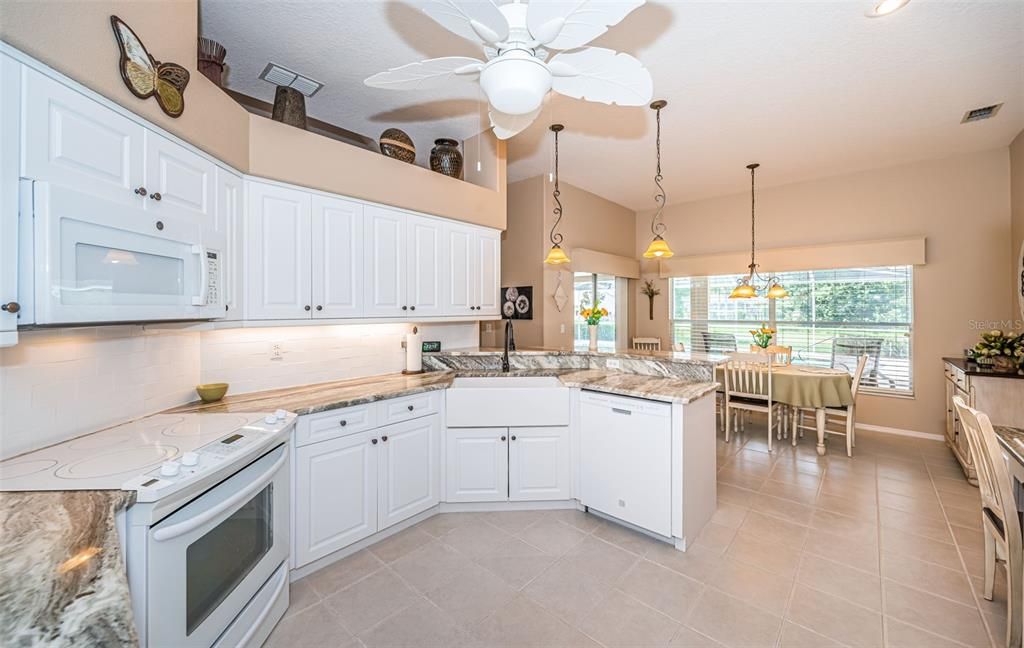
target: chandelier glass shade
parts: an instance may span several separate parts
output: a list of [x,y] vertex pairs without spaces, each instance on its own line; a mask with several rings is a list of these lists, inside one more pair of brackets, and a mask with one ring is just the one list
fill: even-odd
[[661,170],[660,141],[661,127],[660,112],[668,103],[664,100],[659,100],[651,103],[650,108],[655,110],[657,127],[656,136],[656,173],[654,177],[654,181],[657,191],[654,198],[658,208],[652,217],[651,231],[653,235],[653,239],[642,256],[649,259],[662,259],[671,257],[675,255],[663,237],[667,229],[662,219],[662,214],[666,200],[666,194],[662,185],[663,178]]
[[763,277],[757,272],[758,265],[755,260],[756,243],[755,234],[755,170],[760,166],[756,162],[747,166],[751,175],[751,262],[748,267],[748,274],[739,280],[730,295],[729,299],[744,299],[757,298],[762,292],[768,299],[781,299],[787,297],[789,293],[774,275]]
[[563,237],[561,233],[556,230],[562,218],[563,210],[560,198],[558,165],[559,157],[558,140],[559,134],[565,127],[561,124],[552,124],[549,129],[554,133],[554,188],[552,193],[555,204],[553,211],[555,218],[549,237],[552,246],[543,262],[550,265],[570,264],[570,259],[561,247]]

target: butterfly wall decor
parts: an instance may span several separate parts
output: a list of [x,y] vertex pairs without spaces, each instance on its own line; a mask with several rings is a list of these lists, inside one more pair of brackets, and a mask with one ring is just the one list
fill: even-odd
[[147,50],[133,30],[117,16],[111,15],[110,20],[121,54],[119,63],[120,73],[125,84],[134,95],[142,99],[154,96],[162,110],[169,116],[176,118],[182,114],[184,109],[184,99],[183,94],[190,77],[189,72],[183,67],[175,63],[160,63]]

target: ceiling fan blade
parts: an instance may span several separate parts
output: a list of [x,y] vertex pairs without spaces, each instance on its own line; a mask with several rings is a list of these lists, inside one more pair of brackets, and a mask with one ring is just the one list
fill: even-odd
[[514,136],[529,126],[535,120],[543,108],[539,107],[538,109],[530,113],[518,115],[511,115],[499,112],[492,108],[489,108],[489,117],[495,135],[498,139],[505,140]]
[[425,13],[448,30],[470,41],[486,43],[497,43],[503,41],[508,37],[509,29],[508,21],[492,0],[435,0],[422,9]]
[[548,48],[562,50],[578,48],[590,42],[624,19],[630,12],[644,4],[645,0],[531,0],[528,6],[527,23],[532,36]]
[[484,62],[466,57],[443,57],[408,64],[372,75],[364,81],[367,86],[386,89],[414,90],[441,87],[462,81],[475,81]]
[[649,104],[653,94],[653,83],[649,72],[640,61],[630,55],[603,48],[590,47],[575,51],[558,54],[548,64],[553,74],[552,89],[561,94],[590,101],[627,106],[639,106]]

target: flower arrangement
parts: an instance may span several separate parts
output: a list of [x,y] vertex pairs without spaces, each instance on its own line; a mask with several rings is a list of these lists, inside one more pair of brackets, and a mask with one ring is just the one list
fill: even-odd
[[755,344],[763,349],[768,347],[771,343],[776,331],[775,329],[768,327],[763,323],[759,329],[749,330],[752,336]]
[[989,361],[997,370],[1014,371],[1024,367],[1024,333],[1016,335],[998,330],[992,330],[982,334],[981,338],[972,351],[972,357],[980,362]]
[[595,297],[591,307],[582,307],[579,314],[586,320],[588,325],[593,326],[597,326],[602,318],[610,315],[608,310],[600,306],[600,299]]

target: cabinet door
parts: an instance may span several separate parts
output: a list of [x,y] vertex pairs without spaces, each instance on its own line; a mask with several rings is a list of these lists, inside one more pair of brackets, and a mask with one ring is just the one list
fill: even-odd
[[363,244],[363,207],[361,203],[320,196],[312,197],[312,297],[314,318],[350,318],[363,316],[363,273],[364,269]]
[[242,319],[242,301],[241,297],[244,293],[245,278],[243,274],[243,250],[244,234],[242,218],[244,204],[242,178],[220,167],[215,170],[216,202],[212,229],[203,229],[204,241],[208,248],[216,249],[222,252],[224,260],[221,264],[222,287],[226,319],[233,320]]
[[23,105],[24,148],[22,176],[30,179],[51,182],[124,204],[140,206],[147,200],[134,192],[143,185],[144,127],[32,69],[24,68]]
[[310,258],[311,236],[311,203],[309,194],[302,191],[252,182],[249,186],[249,216],[246,226],[247,255],[246,300],[247,319],[292,319],[309,318],[311,309],[311,263]]
[[504,501],[508,499],[508,445],[506,428],[451,428],[447,430],[446,447],[446,502]]
[[500,233],[490,230],[478,230],[475,235],[475,244],[477,252],[475,256],[477,287],[476,310],[478,315],[498,315],[500,311],[499,297],[501,272],[500,267]]
[[[17,303],[19,297],[17,287],[18,246],[19,172],[18,162],[19,150],[20,81],[21,65],[6,55],[0,55],[0,140],[3,144],[0,148],[0,304]],[[9,308],[0,311],[0,347],[17,344],[17,314]]]
[[382,207],[367,205],[364,211],[364,238],[365,242],[364,275],[365,315],[369,317],[405,317],[408,311],[406,299],[406,269],[407,265],[405,229],[407,214]]
[[444,297],[446,302],[442,314],[462,316],[475,313],[476,299],[476,286],[474,254],[475,253],[473,231],[469,228],[451,224],[447,224],[445,228],[446,258],[445,271],[442,276],[445,283]]
[[378,444],[372,444],[371,439],[376,437],[372,430],[298,448],[295,452],[296,464],[294,566],[299,567],[371,535],[377,531]]
[[440,431],[439,416],[433,415],[428,417],[381,428],[376,431],[380,436],[379,493],[378,513],[380,530],[435,506],[440,500]]
[[407,299],[410,317],[442,315],[443,307],[443,285],[442,276],[445,265],[442,225],[440,221],[409,215],[406,222],[408,265]]
[[148,193],[144,202],[147,210],[164,218],[183,218],[208,228],[213,222],[214,207],[215,165],[204,157],[160,135],[147,131],[145,135],[145,175],[144,184]]
[[571,473],[569,431],[567,427],[526,427],[509,429],[509,499],[513,501],[563,500],[570,498],[570,477]]

